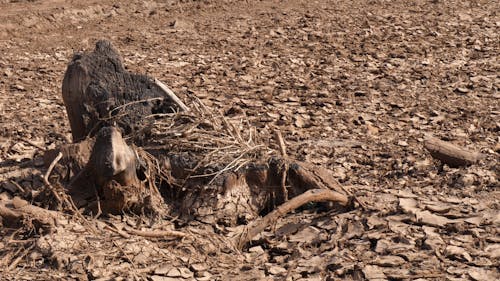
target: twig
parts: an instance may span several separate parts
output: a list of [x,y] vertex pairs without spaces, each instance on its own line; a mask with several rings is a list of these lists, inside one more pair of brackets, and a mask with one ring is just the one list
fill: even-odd
[[31,140],[27,139],[23,139],[23,141],[27,143],[36,148],[41,149],[39,150],[44,151],[45,149],[45,148],[37,144]]
[[283,195],[284,201],[284,202],[288,201],[288,190],[286,186],[287,173],[288,169],[288,165],[286,149],[285,143],[282,135],[280,130],[276,128],[275,131],[276,140],[277,140],[280,150],[281,155],[284,160],[284,162],[282,170],[281,187]]
[[24,253],[20,254],[16,259],[15,258],[12,262],[8,267],[7,269],[8,271],[11,270],[16,267],[19,263],[29,252],[29,251],[35,247],[35,243],[34,243],[31,245],[22,252]]
[[12,180],[8,181],[15,186],[21,193],[25,194],[25,192],[24,188],[21,187],[16,181]]
[[184,233],[179,231],[169,230],[149,230],[145,231],[141,230],[137,230],[129,227],[125,227],[125,230],[130,234],[141,236],[149,238],[182,238],[188,236]]
[[62,202],[61,198],[55,189],[51,184],[49,181],[49,177],[56,164],[58,163],[63,156],[63,155],[60,151],[54,160],[53,160],[48,169],[46,173],[43,178],[43,180],[45,184],[51,191],[58,201],[60,205]]
[[104,224],[104,229],[107,229],[112,231],[118,234],[122,237],[129,240],[130,236],[128,233],[124,232],[115,225],[114,223],[110,222],[108,223],[112,225],[110,225]]
[[311,189],[300,195],[289,200],[264,217],[251,223],[241,234],[236,237],[235,242],[239,249],[243,248],[246,244],[252,240],[255,236],[261,232],[268,226],[275,222],[278,218],[291,211],[305,204],[312,202],[330,201],[337,202],[345,207],[349,202],[348,197],[340,193],[326,189]]
[[160,81],[158,79],[154,79],[155,84],[159,86],[165,93],[175,104],[179,106],[180,109],[182,109],[182,111],[189,111],[189,109],[175,94],[170,88]]

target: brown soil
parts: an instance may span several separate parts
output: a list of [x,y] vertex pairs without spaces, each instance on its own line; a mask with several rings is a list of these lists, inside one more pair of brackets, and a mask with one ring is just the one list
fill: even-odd
[[[349,211],[327,211],[319,205],[310,205],[285,216],[255,239],[250,247],[238,252],[228,241],[239,228],[168,218],[152,222],[144,218],[128,215],[93,218],[67,217],[50,233],[28,224],[20,229],[0,228],[0,278],[38,280],[128,280],[132,279],[149,280],[376,280],[498,280],[500,251],[499,161],[500,145],[500,58],[500,8],[496,1],[397,0],[285,1],[108,1],[35,0],[31,1],[0,1],[0,201],[17,195],[45,208],[50,202],[36,201],[43,189],[43,151],[72,141],[61,93],[62,78],[74,51],[91,50],[98,39],[108,38],[120,52],[128,71],[155,77],[169,85],[181,98],[194,94],[210,107],[230,115],[239,114],[263,131],[278,125],[287,143],[287,153],[298,159],[327,167],[334,171],[334,176],[365,206]],[[484,154],[485,158],[470,167],[451,168],[433,159],[422,145],[427,133]],[[164,231],[173,229],[187,234],[181,240],[152,237],[136,231]]]

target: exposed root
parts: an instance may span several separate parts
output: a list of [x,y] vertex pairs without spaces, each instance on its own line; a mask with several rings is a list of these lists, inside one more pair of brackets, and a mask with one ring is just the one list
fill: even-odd
[[244,232],[237,236],[234,241],[235,245],[240,249],[244,247],[248,243],[258,234],[264,230],[267,227],[273,224],[278,218],[295,209],[305,204],[312,202],[318,202],[327,201],[336,202],[343,206],[348,205],[349,201],[348,197],[335,191],[324,189],[313,189],[291,199],[278,207],[273,211],[262,218],[253,222],[246,228]]

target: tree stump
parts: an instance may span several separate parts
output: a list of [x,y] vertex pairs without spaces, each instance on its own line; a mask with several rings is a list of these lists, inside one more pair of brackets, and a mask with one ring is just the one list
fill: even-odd
[[[176,104],[154,80],[148,76],[130,73],[125,70],[120,56],[118,52],[109,41],[102,40],[97,42],[94,52],[75,54],[72,60],[69,64],[63,80],[62,89],[63,100],[66,108],[74,142],[78,142],[88,137],[92,137],[103,127],[116,124],[127,136],[137,132],[143,131],[146,126],[147,116],[160,113],[170,113],[181,110]],[[140,142],[145,134],[141,134],[133,141]]]
[[[68,191],[78,208],[84,207],[93,212],[119,213],[127,210],[160,214],[166,210],[165,203],[184,218],[194,218],[210,223],[219,223],[230,225],[248,222],[272,210],[278,205],[311,189],[329,189],[342,192],[328,171],[313,165],[292,161],[285,155],[270,157],[265,144],[257,143],[252,147],[242,143],[241,134],[222,117],[218,128],[226,128],[230,133],[217,131],[213,125],[208,123],[206,117],[189,111],[173,93],[165,94],[162,89],[167,87],[146,76],[128,73],[124,68],[120,56],[108,41],[98,41],[94,51],[86,54],[77,54],[69,65],[63,83],[63,96],[75,143],[70,147],[61,149],[63,162],[70,169],[78,169],[68,174],[74,174],[68,185]],[[234,159],[215,159],[206,166],[199,164],[207,150],[190,147],[185,141],[182,146],[176,145],[181,137],[192,137],[195,144],[199,139],[218,141],[229,134],[237,135],[234,145],[241,145],[241,154]],[[148,134],[148,121],[153,114],[186,111],[186,115],[178,114],[169,128],[174,127],[179,129],[173,138],[165,138],[156,143]],[[232,165],[251,151],[256,154],[242,165]],[[154,128],[153,132],[165,132],[163,128]],[[346,198],[344,194],[340,203],[345,206]],[[197,136],[190,136],[196,127]],[[263,149],[260,154],[256,151],[257,147]],[[217,119],[210,113],[211,119]]]

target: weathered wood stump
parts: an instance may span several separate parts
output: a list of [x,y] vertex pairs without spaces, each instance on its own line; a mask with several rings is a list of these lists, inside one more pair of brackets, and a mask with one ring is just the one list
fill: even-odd
[[[207,166],[200,165],[201,156],[195,153],[207,153],[201,148],[179,148],[175,144],[176,138],[187,137],[196,127],[198,131],[198,137],[192,135],[194,143],[199,143],[199,138],[206,140],[213,136],[220,141],[222,133],[206,122],[205,117],[194,114],[176,117],[172,126],[186,129],[160,142],[154,142],[148,136],[148,117],[157,113],[167,113],[187,109],[171,92],[169,97],[162,92],[162,88],[151,78],[126,72],[118,53],[108,41],[99,41],[92,53],[75,55],[67,70],[63,83],[63,96],[71,126],[74,141],[79,143],[60,148],[63,155],[63,161],[72,176],[67,189],[78,208],[84,207],[93,212],[119,213],[127,210],[160,214],[166,210],[165,203],[182,216],[201,220],[210,223],[222,223],[228,225],[248,222],[284,203],[288,199],[299,195],[310,189],[328,189],[336,191],[335,196],[329,195],[324,199],[339,198],[340,205],[346,205],[348,200],[328,171],[312,165],[289,160],[284,155],[264,158],[256,155],[244,165],[229,166],[232,163],[218,163],[218,158]],[[237,140],[243,148],[240,158],[253,149],[266,147],[260,143],[250,149]],[[224,118],[221,126],[229,130],[235,130]],[[211,130],[212,135],[199,135],[204,129]],[[321,197],[314,193],[313,200],[321,202]],[[258,155],[270,155],[266,152]]]
[[62,86],[62,96],[67,111],[74,143],[90,137],[94,136],[100,128],[115,124],[127,135],[143,130],[146,124],[146,116],[159,113],[169,113],[181,110],[172,99],[167,96],[162,88],[151,78],[144,75],[140,75],[127,72],[124,67],[119,53],[113,47],[109,41],[103,40],[97,42],[94,52],[75,54],[66,71]]

